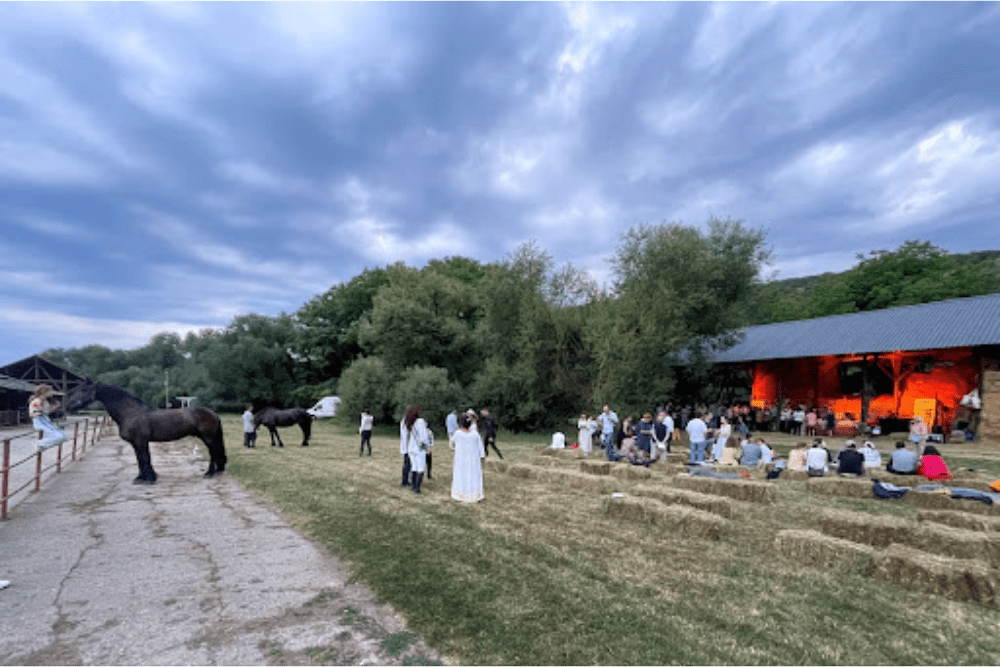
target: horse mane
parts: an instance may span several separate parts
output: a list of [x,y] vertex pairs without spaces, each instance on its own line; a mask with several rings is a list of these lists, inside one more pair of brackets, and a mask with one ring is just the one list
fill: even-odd
[[[95,397],[107,406],[107,401],[115,404],[130,403],[150,409],[143,401],[126,391],[115,386],[99,383],[95,385]],[[104,398],[99,397],[100,393]]]

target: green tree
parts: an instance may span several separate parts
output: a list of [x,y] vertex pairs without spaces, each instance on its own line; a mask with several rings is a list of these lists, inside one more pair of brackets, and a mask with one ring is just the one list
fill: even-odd
[[393,391],[395,384],[393,376],[382,359],[375,357],[360,357],[352,362],[341,375],[338,384],[338,392],[341,399],[340,413],[357,418],[363,410],[371,413],[377,423],[388,423],[392,421],[395,402]]
[[408,405],[415,403],[422,405],[424,417],[428,424],[438,435],[442,435],[445,416],[453,409],[458,409],[465,403],[465,395],[459,383],[450,379],[447,369],[431,366],[416,366],[405,370],[393,389],[394,409],[394,417],[396,421],[402,418]]
[[665,354],[687,350],[695,362],[707,346],[725,346],[735,342],[734,331],[749,320],[749,310],[763,266],[771,259],[763,230],[749,228],[738,220],[709,219],[706,230],[679,224],[644,225],[627,230],[611,262],[615,272],[614,299],[604,299],[588,324],[587,339],[593,351],[595,367],[595,397],[600,402],[615,403],[625,411],[641,412],[668,395],[674,387],[674,371]]

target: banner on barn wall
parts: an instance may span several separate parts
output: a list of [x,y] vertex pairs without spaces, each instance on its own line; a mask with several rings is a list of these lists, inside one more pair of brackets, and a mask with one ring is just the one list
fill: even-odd
[[914,417],[920,416],[929,429],[932,428],[935,423],[937,399],[932,398],[920,398],[914,400],[914,404],[913,413]]

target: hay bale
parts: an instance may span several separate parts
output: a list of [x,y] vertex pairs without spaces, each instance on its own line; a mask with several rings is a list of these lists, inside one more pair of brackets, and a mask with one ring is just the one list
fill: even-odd
[[541,469],[527,464],[518,463],[514,464],[510,464],[507,469],[507,474],[514,477],[529,479],[536,477],[537,471]]
[[650,468],[668,475],[675,475],[687,472],[688,466],[682,463],[664,462],[660,461]]
[[558,485],[589,491],[603,493],[611,493],[620,489],[618,481],[608,476],[593,475],[574,470],[553,469],[539,469],[535,479],[539,481],[551,484]]
[[831,477],[824,476],[809,479],[806,485],[806,490],[810,493],[822,495],[861,498],[873,498],[872,481],[863,478]]
[[798,563],[826,570],[847,568],[855,568],[866,576],[870,576],[874,569],[876,551],[870,546],[830,536],[811,530],[783,530],[778,532],[775,541],[775,547],[778,552]]
[[693,508],[675,505],[667,506],[653,498],[627,497],[607,497],[604,502],[604,513],[610,518],[614,518],[651,525],[673,536],[716,540],[726,526],[726,520],[714,515]]
[[1000,532],[1000,517],[994,517],[982,516],[959,511],[945,510],[918,510],[917,515],[918,522],[927,522],[948,525],[952,527],[984,532]]
[[907,520],[896,517],[862,514],[850,511],[829,509],[822,511],[818,518],[818,526],[821,532],[829,536],[881,548],[887,547],[891,543],[906,543],[910,541],[909,534],[916,526]]
[[977,561],[936,556],[904,545],[894,544],[875,556],[874,579],[888,582],[910,590],[938,595],[949,599],[966,602],[972,602],[991,609],[997,609],[997,583],[994,571]]
[[731,499],[719,496],[699,493],[694,491],[659,486],[637,485],[631,491],[637,495],[654,498],[667,505],[685,505],[729,519],[735,515],[735,504]]
[[486,459],[484,462],[484,470],[499,473],[506,473],[509,466],[509,464],[503,461],[494,459]]
[[546,456],[558,456],[560,450],[549,448],[547,448],[541,451],[541,455]]
[[825,510],[820,514],[819,525],[822,532],[828,535],[880,548],[895,544],[903,545],[932,554],[956,558],[977,559],[992,567],[1000,567],[1000,535],[991,534],[931,523],[919,523],[895,517],[860,514],[842,510]]
[[634,466],[630,464],[629,465],[617,466],[610,470],[610,474],[621,480],[644,480],[651,478],[651,473],[648,468],[640,466]]
[[902,499],[918,507],[930,509],[936,509],[953,510],[978,514],[1000,514],[997,504],[989,505],[981,501],[970,499],[954,499],[949,495],[938,492],[925,492],[913,490],[906,494]]
[[702,477],[677,476],[672,478],[675,486],[697,492],[730,497],[736,500],[766,504],[774,504],[777,496],[776,487],[766,482],[738,479],[721,479]]
[[787,470],[780,472],[779,479],[795,481],[808,481],[810,478],[807,472],[802,470]]
[[534,458],[530,461],[530,465],[533,465],[541,467],[553,467],[561,465],[560,461],[558,458],[547,456],[539,456]]
[[580,461],[579,470],[584,473],[595,475],[610,475],[611,463],[607,461],[585,461]]

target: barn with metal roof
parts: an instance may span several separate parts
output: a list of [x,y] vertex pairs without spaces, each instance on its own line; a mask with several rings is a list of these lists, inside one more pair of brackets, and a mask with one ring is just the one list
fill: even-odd
[[[960,404],[962,397],[975,389],[986,395],[993,393],[989,374],[1000,370],[1000,293],[889,309],[751,327],[741,330],[738,343],[729,349],[708,353],[709,361],[720,364],[736,364],[753,372],[752,405],[763,410],[782,404],[833,411],[838,420],[863,420],[870,426],[890,424],[919,415],[946,434],[954,427],[964,428],[981,415],[969,414]],[[993,409],[984,404],[983,417]]]

